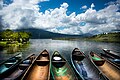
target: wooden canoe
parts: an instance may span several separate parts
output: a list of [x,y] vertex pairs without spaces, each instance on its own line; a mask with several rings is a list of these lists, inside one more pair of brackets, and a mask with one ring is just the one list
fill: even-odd
[[32,65],[32,62],[35,58],[35,54],[32,54],[30,55],[25,59],[20,62],[19,65],[18,65],[14,68],[8,73],[4,76],[7,76],[2,79],[3,80],[16,80],[21,79],[21,78],[27,69],[30,65],[31,63]]
[[[103,74],[110,80],[120,80],[120,70],[114,66],[114,65],[104,58],[97,54],[93,52],[92,51],[89,55],[91,61],[101,72]],[[105,60],[104,64],[100,66],[95,63],[92,57],[95,57],[100,58]]]
[[106,54],[102,53],[100,53],[102,57],[103,57],[112,63],[117,67],[120,69],[120,59],[117,59],[113,58]]
[[[102,74],[100,72],[94,65],[86,55],[77,48],[75,48],[72,53],[71,56],[71,60],[72,64],[76,71],[79,75],[80,76],[85,80],[100,80],[98,79],[102,80],[106,80],[107,78]],[[76,59],[77,58],[79,59]]]
[[113,51],[106,49],[102,49],[106,54],[107,55],[113,57],[115,59],[120,59],[119,53],[117,53]]
[[44,50],[44,52],[43,50],[37,58],[36,56],[36,58],[33,62],[32,64],[28,69],[22,78],[22,80],[49,80],[50,78],[50,57],[48,52],[46,51],[48,50]]
[[22,53],[18,53],[18,54],[12,57],[5,61],[0,64],[0,78],[3,78],[8,72],[9,74],[9,70],[10,72],[13,68],[14,70],[14,67],[16,67],[22,59]]
[[101,66],[105,63],[105,59],[101,58],[103,57],[97,56],[97,53],[96,56],[94,52],[90,52],[91,57],[93,61],[97,66]]
[[54,80],[78,80],[76,75],[75,74],[73,70],[66,60],[60,55],[58,51],[55,51],[52,56],[51,63],[52,61],[51,68],[51,72]]

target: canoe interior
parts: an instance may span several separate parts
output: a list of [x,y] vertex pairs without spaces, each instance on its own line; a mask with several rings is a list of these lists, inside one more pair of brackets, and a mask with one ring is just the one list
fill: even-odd
[[[120,70],[117,68],[112,64],[106,60],[102,66],[95,66],[98,67],[99,70],[110,80],[120,80]],[[99,55],[95,54],[93,55],[97,56]],[[91,56],[90,55],[90,57],[91,57]],[[92,59],[91,58],[91,60],[92,60]],[[94,64],[94,61],[93,62]]]
[[72,57],[74,60],[82,61],[85,57],[84,55],[79,55],[73,54]]
[[75,48],[72,53],[72,57],[74,60],[81,61],[85,58],[84,54],[81,52],[80,51],[78,48]]
[[6,73],[7,73],[13,68],[18,65],[18,64],[21,60],[22,58],[21,53],[14,56],[15,57],[10,58],[2,63],[0,65],[0,77],[4,77]]
[[104,49],[103,50],[106,54],[115,58],[116,59],[120,59],[120,56],[118,54],[120,53],[116,53],[110,50]]
[[72,65],[75,65],[73,66],[75,69],[77,73],[78,71],[79,77],[80,75],[83,79],[88,80],[96,80],[103,79],[104,80],[103,77],[105,77],[101,74],[100,76],[100,71],[93,65],[95,64],[92,64],[90,60],[84,53],[80,52],[79,48],[78,50],[77,48],[77,53],[76,57],[78,54],[78,58],[82,58],[80,59],[75,59],[77,58],[73,56],[76,54],[75,48],[72,53],[71,58]]
[[103,56],[107,58],[116,59],[114,57],[107,54],[101,53],[100,52],[101,56]]
[[[34,60],[35,56],[33,53],[32,55],[28,56],[25,60],[21,61],[19,65],[14,68],[14,69],[9,72],[10,74],[6,74],[7,77],[3,78],[3,80],[9,79],[13,80],[16,79],[20,79],[27,69],[32,62]],[[13,73],[11,73],[11,72],[12,72]]]
[[[77,78],[74,72],[69,64],[62,56],[58,54],[59,55],[55,55],[53,54],[52,58],[51,72],[54,78],[54,80],[77,80]],[[54,60],[53,58],[56,56],[59,57],[57,56],[61,57],[61,60]]]
[[28,71],[26,73],[23,78],[23,80],[48,80],[50,75],[50,71],[49,66],[50,68],[50,62],[49,53],[45,50],[41,53],[40,54],[36,59],[31,66],[32,67],[29,67]]
[[120,68],[120,59],[118,59],[112,58],[108,56],[105,54],[101,53],[101,57],[102,56],[115,65],[119,68]]
[[63,67],[59,68],[57,68],[52,65],[52,71],[51,71],[53,76],[55,80],[77,80],[77,78],[75,74],[68,63],[66,63]]
[[94,52],[91,52],[90,54],[94,63],[98,66],[102,66],[105,62],[105,60],[103,58],[99,56],[94,54]]
[[60,68],[63,67],[66,63],[66,61],[62,61],[56,62],[58,61],[52,61],[52,63],[56,68]]

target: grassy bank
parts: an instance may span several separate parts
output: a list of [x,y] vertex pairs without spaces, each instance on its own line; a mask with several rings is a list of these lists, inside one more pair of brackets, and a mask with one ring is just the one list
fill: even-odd
[[83,40],[94,41],[107,42],[116,42],[120,43],[120,32],[115,32],[113,33],[106,33],[95,35],[91,37],[85,37],[87,38],[83,37],[85,38],[81,37],[82,38],[78,37],[80,38],[76,37],[72,38],[73,37],[67,37],[57,38],[53,38],[53,40]]
[[[19,46],[20,47],[24,45],[23,43],[20,43],[16,41],[14,43],[10,43],[7,41],[0,41],[0,46],[4,47],[8,47],[11,46],[9,47],[15,46]],[[29,41],[25,43],[25,44],[29,44]]]
[[106,33],[102,34],[100,34],[90,37],[84,39],[86,40],[98,41],[107,42],[119,42],[120,44],[120,32],[116,33],[117,32],[113,33],[109,33],[105,34]]

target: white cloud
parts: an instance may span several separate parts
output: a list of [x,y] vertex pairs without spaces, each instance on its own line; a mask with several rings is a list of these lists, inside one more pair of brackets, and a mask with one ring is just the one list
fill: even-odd
[[95,6],[93,2],[91,5],[91,8],[94,8]]
[[[119,9],[120,4],[118,2],[119,0],[114,4],[110,4],[105,8],[98,11],[97,11],[94,9],[93,8],[95,7],[94,3],[92,3],[90,8],[88,9],[83,13],[77,14],[77,16],[75,12],[74,12],[69,15],[67,15],[67,10],[69,6],[67,3],[64,3],[60,5],[60,7],[53,9],[46,10],[45,13],[41,12],[39,12],[40,10],[38,3],[41,2],[46,1],[50,1],[48,0],[13,0],[13,3],[10,4],[4,7],[1,7],[1,3],[3,2],[0,2],[0,6],[2,10],[0,10],[0,14],[1,18],[0,22],[4,25],[3,29],[10,28],[10,29],[27,28],[32,27],[36,28],[45,29],[45,30],[59,33],[70,34],[75,34],[92,33],[97,33],[108,32],[116,29],[120,29],[120,12],[117,12]],[[81,22],[87,23],[83,26],[80,26]],[[84,6],[83,6],[82,8],[88,8]],[[59,27],[63,27],[61,28],[59,30]]]
[[80,8],[82,9],[87,9],[87,6],[85,5]]
[[63,8],[67,8],[69,5],[66,3],[64,3],[60,6]]

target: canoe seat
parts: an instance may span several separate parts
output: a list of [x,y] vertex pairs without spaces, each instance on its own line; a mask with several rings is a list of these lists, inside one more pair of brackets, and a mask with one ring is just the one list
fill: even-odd
[[25,67],[30,65],[28,64],[19,64],[19,66],[25,66]]
[[63,67],[65,65],[66,61],[52,61],[52,64],[57,68]]
[[73,60],[82,61],[85,57],[86,56],[80,55],[73,54],[75,55],[72,56]]
[[45,61],[41,60],[36,60],[37,65],[41,66],[45,66],[49,64],[50,61],[48,60],[43,60]]
[[9,64],[7,65],[12,65],[16,63],[12,62],[14,63],[11,62],[9,62],[4,64],[6,65]]
[[50,55],[46,53],[45,53],[44,54],[40,54],[44,57],[46,57]]
[[119,64],[120,64],[120,59],[114,59],[114,63],[115,62]]
[[19,64],[19,68],[22,70],[27,69],[25,68],[29,66],[29,64]]
[[30,64],[31,62],[31,60],[26,60],[22,62],[25,64]]
[[6,65],[4,66],[8,67],[13,66],[11,65],[15,64],[15,62],[9,62],[4,64]]
[[79,51],[76,51],[75,50],[74,55],[79,55],[84,54]]

